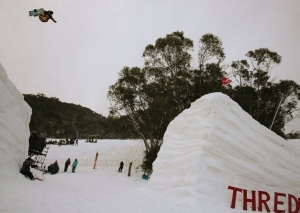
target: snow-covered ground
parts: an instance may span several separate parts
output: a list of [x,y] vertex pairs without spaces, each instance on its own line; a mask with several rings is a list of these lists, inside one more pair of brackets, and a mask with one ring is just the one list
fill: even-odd
[[[31,169],[34,174],[40,178],[44,177],[45,181],[30,181],[17,172],[9,174],[0,175],[0,212],[4,213],[8,212],[17,213],[21,212],[26,213],[38,213],[43,212],[50,213],[65,212],[76,213],[87,212],[91,213],[102,212],[122,213],[143,212],[186,213],[211,212],[244,212],[241,207],[240,201],[237,201],[235,210],[230,208],[231,202],[231,196],[230,191],[226,188],[217,192],[223,194],[227,194],[227,198],[223,201],[217,199],[213,196],[203,197],[213,186],[208,179],[202,181],[207,186],[198,200],[193,197],[194,188],[190,187],[190,193],[177,195],[171,193],[166,190],[154,190],[148,187],[149,181],[142,180],[141,171],[137,169],[138,163],[142,158],[143,151],[144,147],[142,141],[118,140],[100,140],[96,143],[87,143],[83,140],[79,140],[79,146],[63,145],[64,146],[51,145],[47,157],[46,166],[58,159],[60,167],[59,173],[54,175],[44,174],[37,170]],[[71,173],[70,166],[67,173],[63,173],[64,161],[70,157],[72,161],[78,157],[79,163],[75,173]],[[264,180],[257,181],[257,187],[245,182],[243,188],[251,190],[264,189],[258,187],[268,182],[269,176]],[[299,146],[300,140],[294,140],[289,142],[289,148],[299,152]],[[185,178],[173,176],[169,181],[173,182],[177,181],[184,183],[188,177],[193,179],[193,176],[187,175]],[[296,196],[299,186],[295,184],[295,188],[278,191],[286,194],[291,189]],[[125,161],[125,165],[122,174],[117,171],[121,160]],[[128,161],[135,162],[132,167],[131,176],[128,177]],[[96,169],[93,169],[93,164],[97,150],[99,154]],[[182,191],[182,187],[174,187],[172,191],[178,194]],[[248,172],[240,172],[250,176],[253,174],[249,168]],[[193,162],[185,162],[188,169]],[[253,161],[241,163],[245,165],[249,164]],[[227,206],[217,205],[224,202]],[[218,185],[222,184],[223,180],[219,180]],[[235,176],[239,176],[237,168]],[[276,190],[278,186],[274,185],[272,187]],[[279,166],[278,174],[282,171]],[[159,180],[167,177],[160,176]],[[154,174],[153,180],[150,181],[155,181]],[[281,189],[285,186],[279,186]],[[241,185],[234,185],[237,187]]]
[[[191,208],[188,203],[180,204],[175,200],[169,199],[165,197],[160,193],[147,189],[147,181],[142,179],[140,170],[135,168],[139,165],[133,162],[138,162],[142,159],[143,149],[143,145],[141,141],[113,140],[98,140],[98,143],[85,143],[84,140],[79,140],[79,146],[63,146],[51,145],[49,151],[47,158],[47,166],[56,159],[61,160],[59,173],[54,175],[44,174],[45,181],[30,181],[20,174],[11,174],[10,176],[0,177],[1,182],[0,189],[0,212],[22,212],[26,213],[55,212],[91,212],[129,212],[185,212],[185,209]],[[71,173],[70,166],[67,173],[63,172],[64,161],[70,156],[72,163],[76,156],[78,159],[79,163],[75,173]],[[93,161],[98,150],[99,156],[96,169],[93,169]],[[121,159],[125,163],[124,168],[122,173],[117,172]],[[39,177],[44,177],[39,170],[31,169],[34,174]],[[127,162],[132,161],[133,165],[130,178],[128,172],[129,165]],[[86,165],[88,159],[91,165]],[[100,164],[106,164],[104,167]]]
[[[61,170],[56,175],[44,174],[37,170],[31,169],[35,176],[45,179],[44,181],[30,181],[18,172],[22,162],[27,156],[29,131],[28,126],[31,111],[20,93],[9,80],[4,70],[0,64],[0,213],[42,213],[62,213],[94,213],[98,212],[127,213],[139,212],[151,213],[155,212],[170,213],[213,213],[220,212],[224,213],[261,212],[281,212],[298,213],[300,209],[300,140],[294,140],[286,141],[254,120],[226,95],[219,93],[209,94],[194,102],[190,108],[185,110],[171,122],[164,136],[164,142],[154,164],[154,170],[149,181],[141,179],[142,173],[138,167],[142,161],[144,148],[143,142],[139,140],[100,140],[96,143],[90,143],[80,140],[78,146],[65,145],[61,146],[51,145],[47,156],[46,167],[57,159]],[[75,173],[63,172],[64,162],[70,157],[72,162],[77,158],[79,163]],[[121,161],[125,163],[123,172],[119,173],[118,168]],[[129,162],[133,163],[131,176],[128,177]],[[98,151],[97,167],[93,169],[94,159]]]

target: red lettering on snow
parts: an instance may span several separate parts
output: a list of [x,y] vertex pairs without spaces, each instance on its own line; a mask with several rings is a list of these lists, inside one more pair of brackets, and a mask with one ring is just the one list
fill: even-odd
[[283,205],[284,203],[283,201],[279,201],[279,196],[284,197],[286,197],[286,194],[282,193],[275,192],[274,195],[274,212],[277,213],[282,213],[286,212],[284,210],[280,210],[278,209],[278,205]]
[[[300,213],[300,199],[293,195],[289,194],[274,192],[274,212],[277,213],[286,213],[284,212],[286,211],[282,209],[288,208],[288,209],[287,213]],[[231,208],[235,208],[236,207],[237,195],[238,192],[242,193],[243,203],[243,210],[247,210],[247,204],[250,203],[252,204],[252,211],[256,211],[256,191],[251,191],[251,196],[249,192],[249,195],[247,190],[231,186],[228,186],[228,189],[233,191],[232,192]],[[257,210],[261,212],[264,208],[267,212],[271,212],[268,203],[271,199],[270,195],[268,192],[264,191],[257,191],[258,193],[257,199],[258,203],[258,207]],[[284,205],[287,200],[287,205]]]
[[228,190],[229,189],[233,191],[231,204],[231,208],[235,208],[236,200],[237,192],[242,192],[243,190],[242,189],[231,186],[228,186]]
[[[268,213],[269,211],[270,213],[270,210],[267,203],[270,199],[270,195],[267,192],[263,191],[258,191],[258,211],[262,211],[262,207],[264,204],[264,206]],[[264,194],[266,198],[264,199],[263,200],[263,196]]]
[[[295,197],[294,195],[288,194],[288,212],[291,213],[298,213],[300,209],[300,199]],[[293,204],[292,199],[295,203],[296,208],[293,212],[292,207],[292,202]]]
[[247,190],[243,190],[243,210],[247,210],[247,205],[248,201],[250,203],[252,203],[252,211],[256,211],[256,196],[255,191],[252,191],[251,194],[252,195],[251,198],[248,198],[247,195]]

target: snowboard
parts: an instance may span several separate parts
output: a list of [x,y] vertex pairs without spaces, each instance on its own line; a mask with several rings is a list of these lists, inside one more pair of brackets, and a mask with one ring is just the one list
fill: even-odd
[[35,9],[31,11],[29,11],[29,16],[33,16],[44,15],[44,9],[42,8],[40,9]]
[[41,181],[45,181],[43,179],[36,177],[35,178],[35,179]]

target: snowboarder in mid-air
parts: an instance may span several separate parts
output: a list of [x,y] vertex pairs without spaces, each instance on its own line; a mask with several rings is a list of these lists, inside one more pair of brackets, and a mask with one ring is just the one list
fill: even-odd
[[35,16],[33,17],[39,16],[40,21],[44,22],[48,22],[49,18],[50,19],[55,23],[56,23],[56,19],[55,21],[53,17],[52,18],[53,13],[54,12],[50,10],[46,11],[42,8],[38,9],[35,9],[31,11],[29,11],[29,16]]

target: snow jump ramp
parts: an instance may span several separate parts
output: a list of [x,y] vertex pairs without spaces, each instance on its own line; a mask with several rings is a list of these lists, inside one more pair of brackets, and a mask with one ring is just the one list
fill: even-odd
[[267,212],[300,212],[300,168],[299,149],[295,149],[291,143],[280,137],[256,121],[235,102],[226,95],[219,93],[213,93],[204,96],[193,103],[190,108],[185,110],[174,119],[169,125],[164,136],[164,142],[153,165],[153,172],[148,184],[150,189],[163,191],[168,196],[177,196],[181,198],[191,197],[195,202],[203,203],[199,212]]

